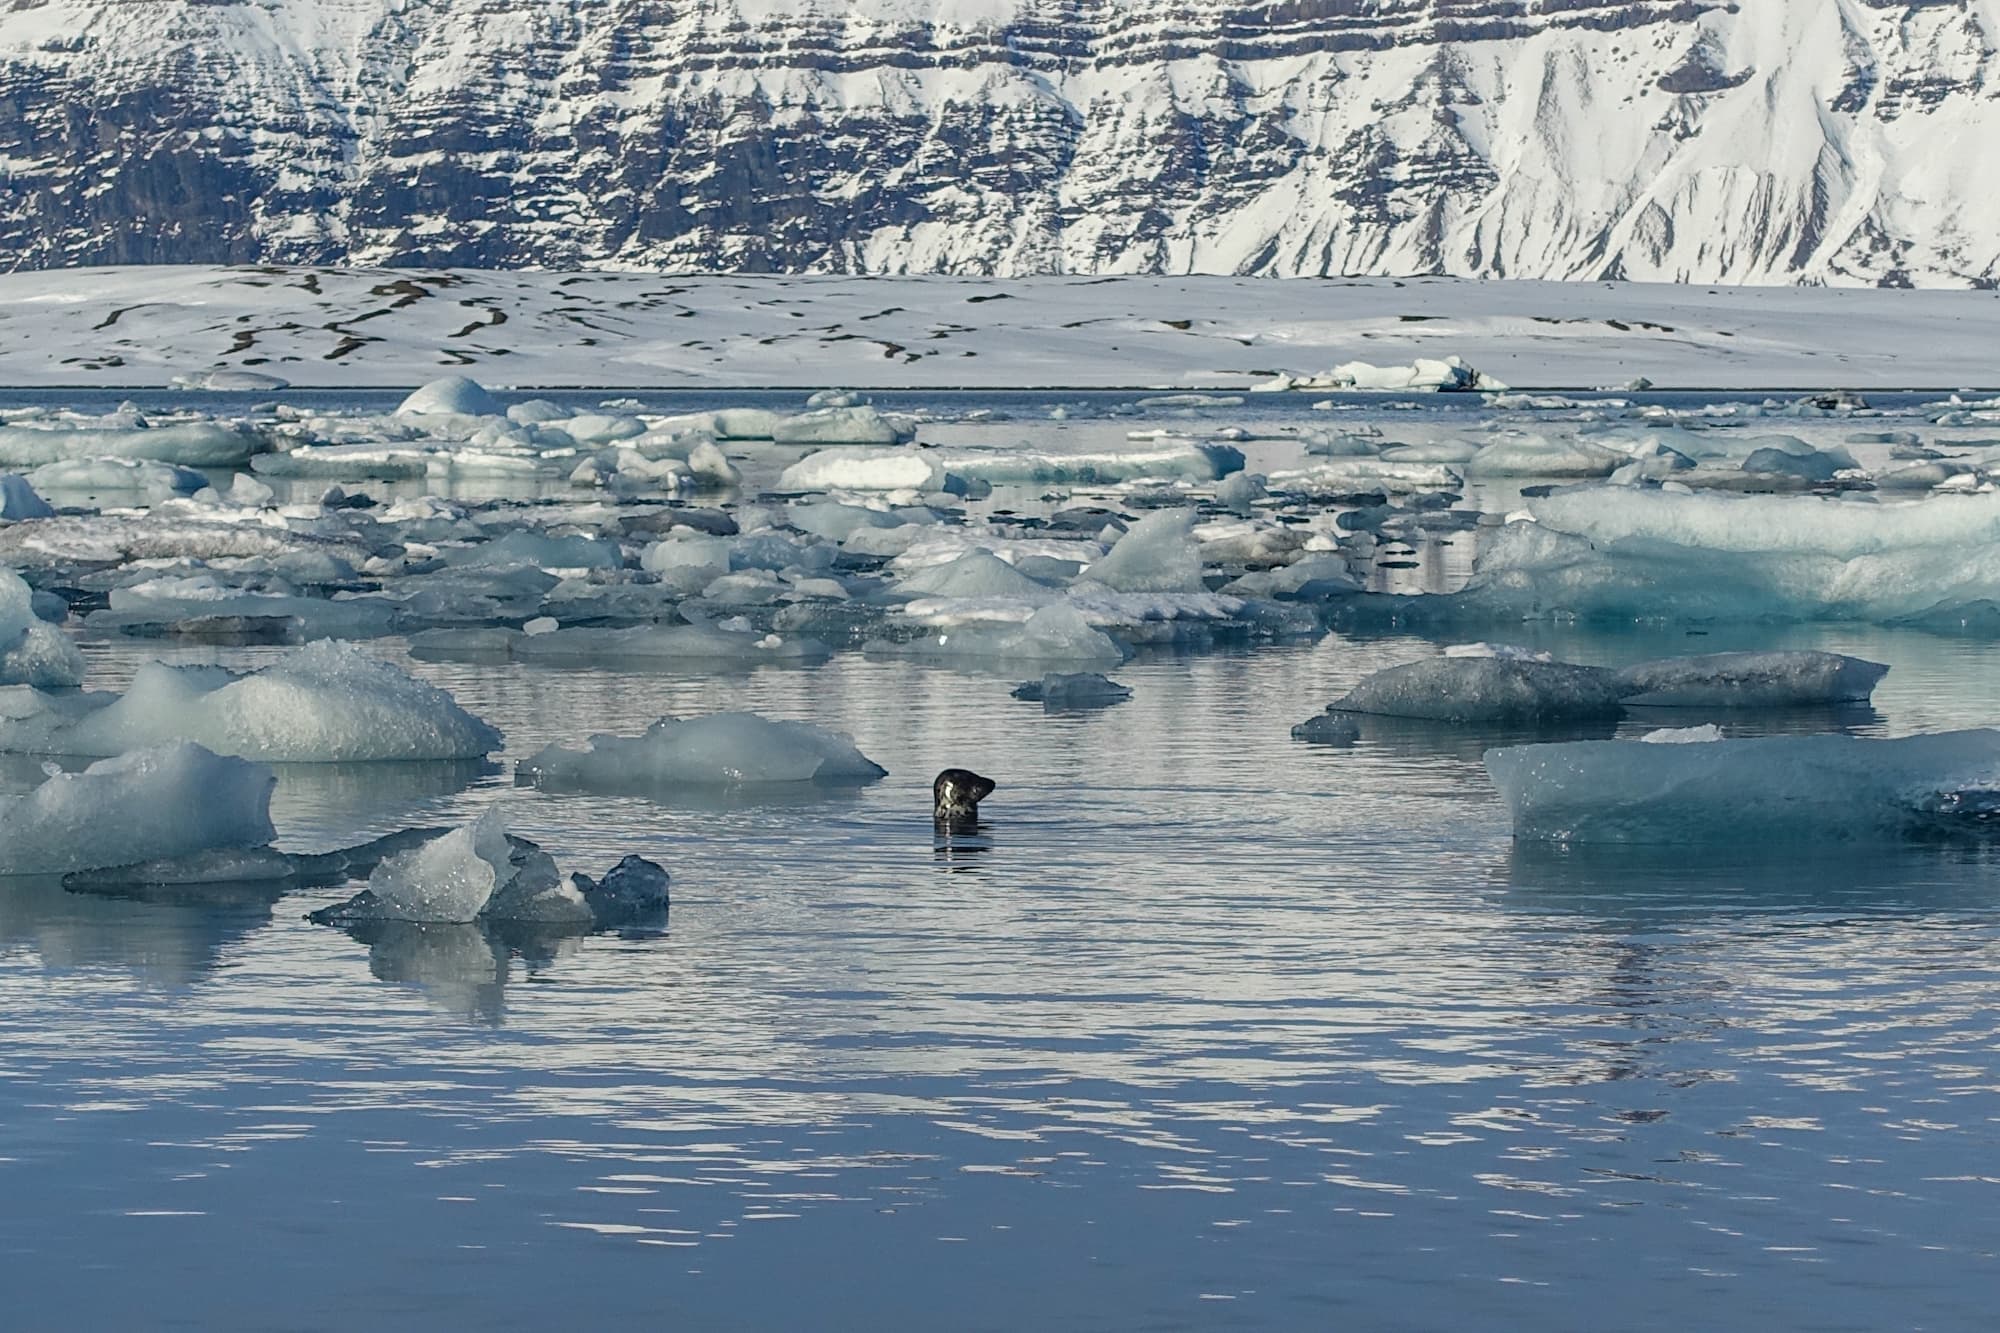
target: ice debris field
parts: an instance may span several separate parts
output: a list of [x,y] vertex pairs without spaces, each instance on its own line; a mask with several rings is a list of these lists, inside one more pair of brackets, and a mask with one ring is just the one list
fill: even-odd
[[[424,662],[713,674],[814,669],[838,657],[922,663],[998,681],[981,689],[1055,714],[1112,708],[1134,692],[1108,675],[1138,654],[1232,652],[1362,633],[1404,637],[1409,660],[1371,673],[1291,732],[1298,742],[1354,746],[1373,724],[1572,730],[1485,758],[1519,839],[1569,843],[1974,837],[2000,826],[2000,733],[1735,737],[1742,721],[1866,705],[1887,666],[1810,649],[1692,653],[1606,667],[1518,645],[1547,624],[1685,628],[1855,622],[1970,640],[2000,639],[2000,398],[1901,395],[1878,405],[1852,393],[1722,401],[1478,391],[1475,410],[1424,410],[1411,393],[1480,388],[1457,362],[1336,375],[1344,395],[1268,411],[1273,395],[1179,394],[1020,407],[884,401],[843,389],[700,410],[637,398],[502,396],[467,376],[442,376],[395,402],[296,400],[265,384],[258,402],[191,397],[94,409],[28,403],[0,416],[0,644],[0,753],[42,759],[48,776],[0,802],[0,874],[70,874],[75,888],[252,880],[359,891],[314,913],[328,923],[513,920],[587,932],[665,910],[665,870],[640,858],[592,880],[508,831],[500,804],[464,826],[308,853],[281,850],[271,793],[298,766],[486,761],[506,745],[501,731],[380,651],[396,643]],[[691,791],[833,791],[883,777],[861,737],[739,710],[659,719],[639,735],[577,733],[514,761],[521,788],[648,800]],[[254,668],[155,661],[108,688],[89,679],[93,644],[262,648]],[[1639,739],[1573,739],[1634,717],[1662,724]],[[1246,744],[1290,744],[1280,726]]]

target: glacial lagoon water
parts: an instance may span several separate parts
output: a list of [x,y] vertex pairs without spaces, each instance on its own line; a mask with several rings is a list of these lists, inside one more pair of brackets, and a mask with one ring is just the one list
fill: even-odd
[[[1103,712],[1051,715],[1007,696],[1013,679],[840,653],[827,666],[707,676],[411,661],[398,640],[375,645],[508,733],[497,763],[284,769],[273,813],[286,846],[314,850],[512,800],[512,824],[569,867],[597,872],[634,850],[669,866],[675,898],[666,932],[559,939],[467,926],[340,931],[303,918],[349,890],[138,900],[68,894],[45,880],[0,881],[0,1324],[8,1328],[768,1328],[1967,1329],[1988,1327],[2000,1276],[2000,852],[1976,844],[1791,852],[1516,847],[1479,755],[1508,734],[1367,719],[1351,748],[1294,743],[1288,730],[1369,671],[1432,649],[1413,638],[1335,638],[1249,650],[1145,653],[1114,673],[1135,697]],[[840,796],[660,802],[517,790],[511,765],[545,743],[732,707],[845,730],[890,776]],[[1892,664],[1872,706],[1738,723],[1736,727],[1889,735],[1996,722],[2000,645],[1848,625],[1599,631],[1528,625],[1509,638],[1601,664],[1740,647],[1823,647]],[[940,840],[928,816],[929,777],[950,763],[998,778],[977,834]],[[91,684],[115,685],[150,658],[256,665],[276,650],[90,642]],[[1431,551],[1409,578],[1450,582],[1463,552]],[[0,779],[19,791],[40,765],[16,760]]]

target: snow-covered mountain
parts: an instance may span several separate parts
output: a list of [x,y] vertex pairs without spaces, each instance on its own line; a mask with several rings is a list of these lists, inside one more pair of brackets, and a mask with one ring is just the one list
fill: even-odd
[[1999,284],[2000,0],[117,0],[13,0],[0,18],[0,264],[278,262],[946,273],[1447,273],[1477,276],[1966,285]]

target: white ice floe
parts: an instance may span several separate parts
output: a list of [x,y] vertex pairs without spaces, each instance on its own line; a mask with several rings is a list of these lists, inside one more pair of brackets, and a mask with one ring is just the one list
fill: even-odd
[[290,387],[289,381],[281,377],[253,371],[234,369],[226,369],[203,372],[185,372],[172,375],[169,381],[171,387],[189,390],[240,393],[257,393],[281,390]]
[[776,488],[784,492],[845,491],[868,492],[921,491],[933,489],[943,477],[932,453],[911,449],[875,450],[830,449],[813,453],[784,469]]
[[1410,364],[1381,366],[1361,361],[1345,362],[1323,374],[1301,377],[1283,377],[1289,381],[1284,387],[1299,389],[1342,389],[1354,391],[1437,391],[1506,390],[1509,386],[1468,366],[1457,355],[1444,358],[1419,358]]
[[30,472],[27,480],[46,493],[82,491],[128,493],[132,498],[157,503],[177,495],[191,495],[210,485],[207,478],[200,472],[170,464],[130,458],[76,458],[41,465]]
[[1463,486],[1463,476],[1444,464],[1390,461],[1374,456],[1335,457],[1302,469],[1284,470],[1270,473],[1267,484],[1273,491],[1315,495],[1332,495],[1379,490],[1395,494],[1431,490],[1455,490]]
[[44,696],[41,711],[0,721],[0,750],[105,757],[174,741],[192,741],[215,753],[275,762],[305,763],[392,760],[440,760],[478,758],[502,746],[501,734],[460,708],[450,694],[348,644],[329,642],[311,644],[258,671],[240,676],[217,667],[175,667],[153,662],[140,667],[124,695]]
[[859,445],[893,445],[903,443],[915,437],[915,428],[903,418],[885,416],[870,405],[820,408],[780,419],[771,426],[769,437],[778,444]]
[[2000,731],[1972,730],[1887,740],[1825,735],[1713,740],[1695,745],[1604,741],[1512,747],[1488,751],[1485,765],[1511,810],[1516,838],[1579,843],[1835,843],[1899,837],[1989,833],[2000,807]]
[[415,417],[464,416],[504,416],[504,406],[479,383],[465,376],[453,375],[430,381],[407,396],[396,410],[397,415]]
[[1748,709],[1774,709],[1867,701],[1889,667],[1844,655],[1813,651],[1768,651],[1713,654],[1646,662],[1621,670],[1616,677],[1628,706]]
[[269,768],[239,759],[220,757],[196,745],[181,743],[142,750],[100,761],[78,774],[57,773],[25,796],[0,796],[0,875],[67,872],[184,856],[214,848],[249,848],[266,844],[276,835],[267,812],[276,781]]
[[802,722],[771,720],[751,713],[723,713],[683,720],[661,718],[639,737],[592,736],[583,749],[551,745],[520,763],[518,773],[543,788],[611,793],[644,793],[679,787],[725,787],[808,782],[847,784],[870,781],[887,772],[857,750],[849,738]]

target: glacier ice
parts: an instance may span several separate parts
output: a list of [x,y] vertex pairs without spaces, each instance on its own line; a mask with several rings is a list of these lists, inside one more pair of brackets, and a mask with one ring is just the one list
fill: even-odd
[[1814,843],[1995,833],[2000,823],[2000,731],[1980,729],[1884,740],[1835,735],[1719,739],[1690,744],[1593,741],[1502,748],[1487,752],[1485,765],[1509,807],[1519,839],[1581,843],[1697,844],[1707,842]]
[[886,770],[865,757],[848,738],[802,722],[767,719],[752,713],[722,713],[682,720],[662,717],[638,737],[592,736],[582,750],[552,744],[519,764],[518,776],[546,789],[608,793],[644,793],[679,787],[729,787],[774,783],[861,783],[883,776]]
[[219,668],[143,664],[122,696],[44,696],[41,710],[0,720],[0,749],[81,756],[115,755],[172,741],[192,741],[218,754],[289,763],[477,758],[501,747],[501,734],[460,708],[448,693],[346,643],[325,641],[300,648],[261,670],[240,676]]
[[0,875],[67,872],[185,856],[212,848],[247,848],[265,845],[276,835],[267,811],[276,780],[268,766],[222,756],[185,742],[144,749],[96,762],[80,773],[57,773],[25,796],[0,796]]

